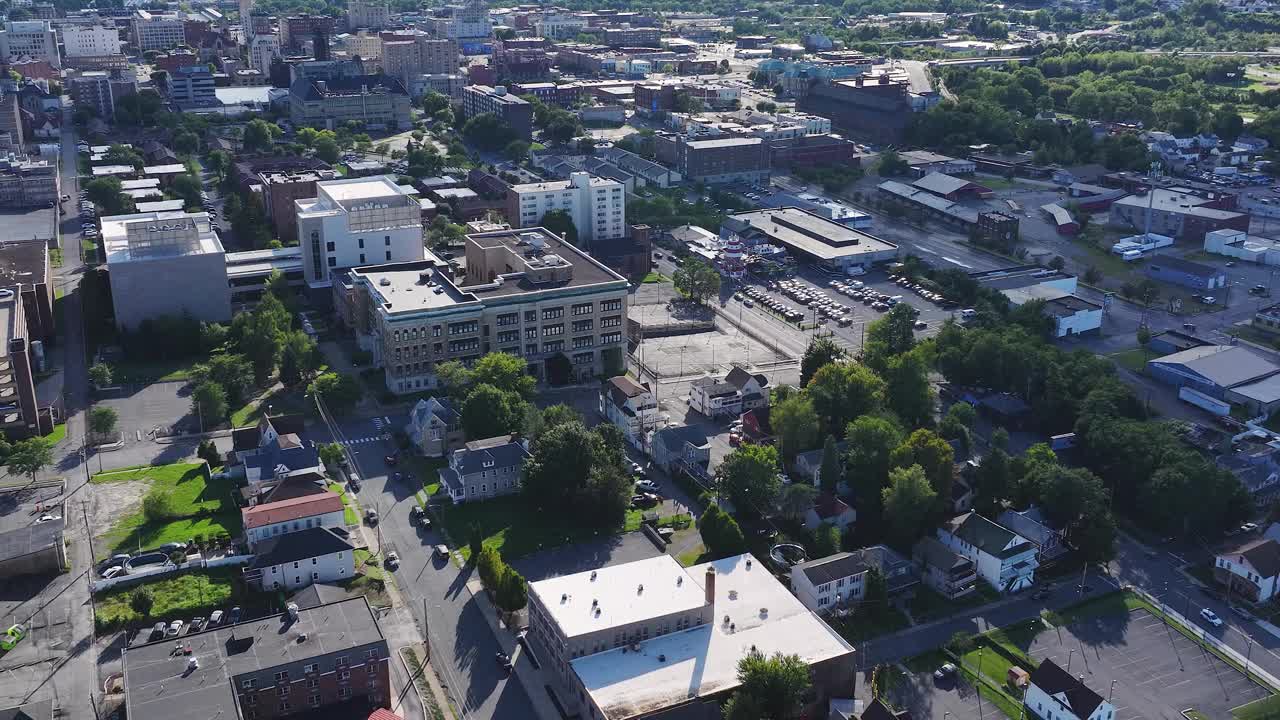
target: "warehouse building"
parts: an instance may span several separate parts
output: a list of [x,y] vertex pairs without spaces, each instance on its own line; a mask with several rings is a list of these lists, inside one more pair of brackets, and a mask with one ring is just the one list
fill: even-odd
[[1149,232],[1200,243],[1206,233],[1226,229],[1248,231],[1249,214],[1222,208],[1223,199],[1214,199],[1186,188],[1170,188],[1157,188],[1151,191],[1127,196],[1113,202],[1110,212],[1110,220],[1112,224],[1140,231],[1147,231],[1148,214],[1150,218]]
[[733,235],[740,237],[748,246],[767,245],[781,246],[798,259],[816,264],[827,270],[844,273],[868,270],[874,264],[895,260],[898,256],[898,246],[868,233],[795,207],[781,207],[733,214],[726,218],[720,229],[720,237],[726,240]]
[[1250,412],[1270,414],[1280,407],[1280,366],[1239,345],[1205,345],[1150,360],[1146,365],[1153,378],[1178,388],[1186,387],[1214,398],[1245,406]]

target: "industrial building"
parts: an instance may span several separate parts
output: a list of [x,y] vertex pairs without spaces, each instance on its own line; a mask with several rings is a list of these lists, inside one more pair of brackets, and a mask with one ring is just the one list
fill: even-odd
[[694,139],[681,135],[658,135],[655,140],[659,159],[667,161],[682,175],[691,181],[712,184],[738,182],[753,183],[767,181],[771,171],[771,157],[770,146],[764,139],[757,137],[718,137],[706,139]]
[[421,204],[412,189],[398,185],[393,177],[383,175],[365,178],[351,178],[316,182],[316,198],[295,201],[297,230],[302,252],[304,277],[311,288],[330,287],[333,272],[361,265],[421,260],[423,256]]
[[1147,370],[1153,378],[1178,388],[1188,388],[1209,397],[1244,406],[1249,412],[1269,415],[1280,407],[1280,367],[1240,345],[1203,345],[1147,361]]
[[[1147,223],[1150,214],[1149,232],[1164,235],[1199,244],[1206,233],[1218,230],[1230,229],[1248,232],[1249,214],[1225,208],[1225,197],[1212,198],[1187,188],[1174,187],[1170,188],[1158,188],[1121,198],[1112,203],[1110,213],[1111,224],[1148,232]],[[1234,207],[1234,197],[1228,203]]]
[[975,182],[957,176],[936,172],[931,172],[912,182],[913,186],[943,198],[955,201],[963,199],[989,199],[995,194],[992,190]]
[[925,111],[941,99],[934,93],[912,93],[908,81],[884,75],[865,81],[862,75],[850,80],[817,83],[797,100],[797,109],[831,119],[834,128],[849,137],[864,138],[876,143],[901,143],[913,113]]
[[162,315],[179,315],[186,313],[201,321],[225,322],[230,320],[230,290],[227,282],[225,252],[207,213],[151,212],[101,217],[101,242],[107,260],[116,323],[119,328],[133,330],[144,320]]
[[727,240],[732,234],[741,237],[748,247],[765,244],[780,246],[799,259],[816,264],[831,271],[845,272],[870,269],[873,264],[895,260],[898,256],[898,246],[875,236],[796,207],[784,207],[738,213],[727,216],[720,230],[720,237]]
[[1171,283],[1195,290],[1205,291],[1225,288],[1227,283],[1226,272],[1219,268],[1169,255],[1163,255],[1158,257],[1153,257],[1144,265],[1144,272],[1153,279]]
[[469,234],[465,243],[465,275],[455,279],[449,265],[433,257],[413,262],[368,265],[336,276],[333,285],[334,305],[341,320],[355,335],[359,346],[373,354],[375,366],[384,369],[387,389],[398,394],[419,392],[437,387],[436,364],[449,360],[473,361],[490,352],[505,352],[524,359],[531,375],[557,384],[609,375],[624,366],[627,281],[589,255],[540,227]]
[[125,710],[132,720],[167,720],[175,715],[212,717],[221,716],[229,720],[266,720],[293,714],[321,715],[327,707],[341,705],[345,715],[367,717],[376,709],[392,707],[391,662],[395,661],[366,598],[358,597],[302,609],[293,604],[283,613],[188,634],[178,637],[178,651],[172,638],[126,648],[122,655]]
[[137,9],[132,18],[133,42],[138,51],[165,50],[185,45],[186,41],[184,22],[178,13],[161,13]]
[[797,599],[753,555],[745,554],[684,568],[667,555],[534,582],[529,585],[529,637],[559,682],[558,697],[569,711],[594,720],[628,720],[655,716],[679,708],[692,718],[719,712],[718,703],[739,685],[737,663],[749,653],[798,655],[810,669],[813,688],[810,706],[825,709],[831,696],[845,697],[854,683],[853,647]]
[[1078,286],[1077,277],[1068,273],[1034,265],[1025,265],[971,273],[970,277],[984,287],[999,291],[1016,307],[1033,300],[1043,301],[1043,313],[1053,321],[1052,336],[1061,338],[1100,330],[1103,318],[1102,306],[1074,295]]

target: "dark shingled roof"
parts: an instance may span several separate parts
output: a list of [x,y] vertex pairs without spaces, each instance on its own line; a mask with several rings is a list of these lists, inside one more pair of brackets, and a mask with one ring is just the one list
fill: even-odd
[[1245,544],[1225,555],[1237,554],[1241,556],[1264,577],[1275,577],[1280,574],[1280,543],[1268,538],[1264,538]]
[[1088,687],[1081,681],[1073,677],[1050,659],[1045,659],[1030,677],[1030,682],[1050,696],[1065,694],[1066,703],[1070,710],[1076,717],[1089,718],[1104,700],[1100,695]]
[[912,720],[912,716],[909,712],[905,711],[895,713],[888,705],[878,698],[874,698],[867,706],[861,715],[860,720]]
[[[290,93],[305,101],[316,102],[323,102],[328,95],[356,94],[366,87],[368,92],[375,92],[380,89],[386,93],[408,95],[403,85],[397,78],[382,74],[363,75],[323,80],[301,78],[295,81],[290,88]],[[324,91],[319,87],[318,82],[324,83]]]
[[260,543],[252,567],[257,568],[269,567],[343,551],[350,551],[354,548],[349,542],[327,528],[312,527],[270,538]]
[[[974,546],[983,552],[1001,559],[1012,557],[1034,546],[1030,541],[974,512],[969,512],[946,521],[941,525],[944,529]],[[1006,549],[1015,539],[1022,541]]]
[[844,552],[804,563],[799,567],[813,585],[818,586],[842,578],[859,574],[868,570],[869,566],[861,554],[857,553]]

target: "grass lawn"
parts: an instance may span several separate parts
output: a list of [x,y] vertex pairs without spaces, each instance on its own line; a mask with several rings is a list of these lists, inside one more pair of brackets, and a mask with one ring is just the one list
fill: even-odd
[[373,556],[368,550],[362,549],[358,549],[354,551],[354,562],[356,571],[373,580],[381,582],[385,582],[385,573],[381,566],[381,561]]
[[50,445],[54,445],[66,439],[67,435],[67,427],[65,422],[56,425],[51,433],[47,436],[44,437]]
[[233,483],[228,480],[210,482],[203,463],[145,466],[97,474],[91,480],[96,483],[127,482],[148,482],[152,489],[148,492],[163,492],[170,495],[174,507],[188,516],[166,519],[149,520],[140,509],[134,513],[118,518],[113,526],[100,536],[99,556],[103,558],[118,552],[134,552],[171,542],[184,542],[201,535],[206,537],[226,534],[234,537],[240,534],[242,527],[239,509],[232,499]]
[[660,273],[655,271],[652,271],[646,274],[642,280],[643,283],[649,283],[651,284],[665,282],[668,278]]
[[1236,720],[1264,720],[1280,717],[1280,695],[1273,695],[1232,709],[1232,717]]
[[703,544],[699,543],[677,556],[678,562],[684,567],[690,567],[705,562],[712,558]]
[[349,526],[354,525],[358,525],[360,521],[355,509],[350,505],[350,500],[342,486],[337,483],[331,483],[327,486],[330,491],[338,494],[341,498],[344,508],[344,523]]
[[405,471],[414,474],[429,497],[438,491],[440,485],[438,471],[447,465],[447,458],[430,458],[406,454],[402,456]]
[[927,622],[954,614],[962,610],[982,605],[997,599],[996,593],[986,583],[979,581],[974,592],[956,600],[948,600],[939,594],[926,587],[918,587],[910,605],[910,614],[917,623]]
[[137,586],[124,587],[102,593],[96,597],[96,624],[101,629],[117,628],[145,621],[130,608],[130,599],[137,587],[146,587],[152,594],[155,602],[150,616],[144,620],[148,623],[180,617],[188,621],[197,614],[207,615],[214,609],[230,605],[230,601],[235,594],[235,577],[239,575],[239,568],[220,568],[207,571],[186,573]]
[[112,364],[114,378],[117,383],[144,383],[186,380],[190,378],[192,368],[203,359],[199,357],[190,357],[166,361],[146,362],[136,362],[126,361]]
[[[483,502],[444,506],[441,511],[444,528],[465,561],[470,557],[469,536],[472,525],[478,525],[484,538],[483,546],[497,548],[508,561],[540,550],[578,542],[603,534],[612,534],[620,529],[604,530],[582,527],[576,518],[568,517],[560,513],[539,513],[530,508],[526,499],[519,496],[508,496]],[[639,530],[642,512],[629,509],[621,532]]]
[[1004,692],[992,686],[993,684],[988,680],[982,682],[971,668],[961,665],[959,670],[970,684],[976,686],[981,696],[994,705],[1008,718],[1021,717],[1019,703]]
[[1156,354],[1149,351],[1140,347],[1112,354],[1108,356],[1120,366],[1136,373],[1145,373],[1147,359],[1148,360],[1156,356]]
[[305,412],[311,408],[305,397],[305,388],[280,388],[254,398],[248,403],[242,407],[233,411],[230,416],[230,424],[232,428],[244,427],[257,422],[263,414],[266,408],[270,406],[272,415],[284,413],[294,413]]
[[858,643],[908,627],[908,619],[900,610],[889,607],[858,611],[846,618],[831,617],[829,624],[849,642]]

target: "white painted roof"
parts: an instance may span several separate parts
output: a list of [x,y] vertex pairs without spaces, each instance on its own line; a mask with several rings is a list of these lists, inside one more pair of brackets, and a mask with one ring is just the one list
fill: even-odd
[[653,558],[540,581],[530,585],[530,592],[538,597],[565,637],[571,638],[586,633],[697,608],[704,606],[704,591],[700,584],[691,581],[689,573],[670,556],[665,554]]

